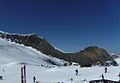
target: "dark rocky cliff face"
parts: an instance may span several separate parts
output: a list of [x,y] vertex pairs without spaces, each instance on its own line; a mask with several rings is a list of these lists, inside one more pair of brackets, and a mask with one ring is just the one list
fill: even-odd
[[4,39],[4,38],[8,40],[12,40],[10,41],[15,42],[20,44],[24,44],[26,46],[30,46],[47,55],[51,55],[51,56],[63,59],[63,55],[65,54],[60,51],[56,49],[44,38],[42,38],[35,34],[25,35],[14,34],[0,33],[0,37]]
[[87,48],[77,53],[72,53],[67,55],[71,55],[73,59],[70,60],[73,61],[77,60],[75,61],[82,65],[88,65],[93,64],[94,65],[98,62],[100,62],[102,64],[106,61],[111,60],[109,61],[113,61],[113,58],[109,55],[105,49],[99,48],[95,46],[90,46],[92,47],[87,47]]
[[24,44],[26,46],[30,46],[45,54],[49,56],[50,55],[57,58],[63,59],[68,61],[73,62],[73,61],[79,63],[80,65],[95,64],[98,60],[101,63],[103,63],[108,60],[113,60],[110,56],[104,49],[93,46],[94,47],[89,47],[79,52],[75,53],[64,53],[54,48],[46,39],[42,38],[35,34],[27,35],[10,34],[5,33],[1,32],[0,32],[0,37],[3,38],[11,40],[13,42],[19,43],[20,44]]

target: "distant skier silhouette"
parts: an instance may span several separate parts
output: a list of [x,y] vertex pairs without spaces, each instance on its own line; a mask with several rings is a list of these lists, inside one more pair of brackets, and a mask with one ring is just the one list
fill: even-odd
[[73,78],[70,79],[71,83],[73,82]]
[[5,72],[5,69],[1,70],[4,72]]
[[101,78],[102,76],[102,80],[104,80],[104,75],[102,73]]
[[75,71],[76,73],[76,77],[78,74],[78,69],[76,69]]
[[0,80],[3,80],[3,76],[0,76]]
[[105,67],[105,73],[107,73],[107,67]]
[[120,72],[118,76],[119,78],[119,83],[120,81]]
[[33,82],[36,82],[36,77],[34,75],[33,79]]

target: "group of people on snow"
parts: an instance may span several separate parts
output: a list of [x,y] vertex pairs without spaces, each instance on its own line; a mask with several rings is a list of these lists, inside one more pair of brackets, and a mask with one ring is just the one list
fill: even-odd
[[[36,77],[34,75],[33,80],[33,82],[36,83],[40,83],[40,81],[36,81]],[[78,69],[75,69],[75,74],[77,77],[79,72]],[[106,74],[108,71],[107,67],[104,68],[104,73]],[[102,78],[103,81],[104,79],[104,75],[103,73],[100,77]],[[69,79],[72,81],[73,81],[73,78]]]
[[[106,74],[108,70],[107,67],[105,67],[104,72]],[[103,74],[99,77],[102,77],[102,80],[104,80],[104,75]]]

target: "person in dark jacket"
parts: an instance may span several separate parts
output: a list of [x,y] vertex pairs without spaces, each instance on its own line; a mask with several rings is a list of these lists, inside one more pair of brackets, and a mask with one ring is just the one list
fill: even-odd
[[75,71],[76,73],[76,77],[78,74],[78,69],[76,69]]
[[102,74],[101,78],[102,76],[102,80],[104,80],[104,75]]
[[36,82],[36,77],[34,75],[33,79],[33,82]]
[[107,67],[105,67],[105,73],[107,73]]

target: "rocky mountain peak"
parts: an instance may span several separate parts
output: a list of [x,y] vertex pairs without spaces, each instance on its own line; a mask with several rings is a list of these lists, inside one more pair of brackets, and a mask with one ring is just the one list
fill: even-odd
[[109,60],[113,60],[110,56],[105,49],[100,48],[96,46],[92,46],[88,47],[83,50],[79,52],[73,53],[64,53],[57,49],[55,49],[55,47],[50,44],[45,38],[40,37],[36,34],[13,34],[2,32],[0,32],[0,37],[4,39],[9,40],[16,43],[23,44],[23,45],[32,47],[45,54],[49,56],[51,56],[62,59],[72,62],[76,62],[80,64],[81,65],[95,64],[98,61],[102,63],[104,63],[104,62]]

